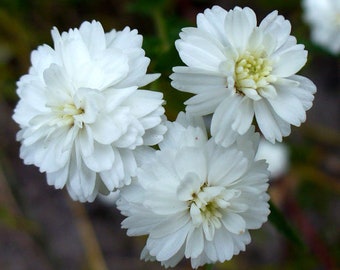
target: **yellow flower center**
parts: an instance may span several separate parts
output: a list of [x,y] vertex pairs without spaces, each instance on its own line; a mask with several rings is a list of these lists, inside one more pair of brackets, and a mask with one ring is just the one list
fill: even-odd
[[195,227],[199,227],[202,226],[206,239],[210,241],[213,239],[215,230],[221,227],[222,225],[221,221],[223,208],[224,209],[231,204],[225,200],[224,195],[227,190],[223,187],[210,187],[204,184],[199,191],[191,195],[192,199],[188,201],[189,209],[190,214],[192,222]]
[[52,109],[56,114],[59,121],[58,120],[58,125],[67,125],[71,126],[75,125],[75,124],[81,128],[82,128],[83,124],[83,123],[80,116],[84,114],[84,109],[82,108],[78,108],[73,104],[64,104],[64,105],[52,108]]
[[242,55],[240,56],[236,63],[235,68],[235,84],[236,92],[244,95],[247,90],[252,89],[257,91],[272,82],[275,81],[275,77],[271,75],[272,66],[269,60],[260,53],[254,53],[247,51]]

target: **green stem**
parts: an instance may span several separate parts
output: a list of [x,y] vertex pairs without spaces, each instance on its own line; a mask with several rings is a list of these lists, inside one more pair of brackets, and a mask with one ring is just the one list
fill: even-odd
[[204,270],[212,270],[214,266],[214,264],[206,264],[204,268]]
[[83,243],[86,259],[87,259],[88,269],[94,269],[107,270],[108,268],[102,252],[91,221],[87,213],[86,209],[84,205],[78,202],[76,202],[70,199],[67,193],[67,201],[72,212],[75,218],[76,224],[79,234],[80,238]]
[[300,237],[300,234],[296,232],[296,231],[287,220],[285,217],[277,207],[270,201],[269,200],[270,210],[270,214],[268,218],[271,223],[288,239],[297,246],[304,249],[306,248],[306,246]]

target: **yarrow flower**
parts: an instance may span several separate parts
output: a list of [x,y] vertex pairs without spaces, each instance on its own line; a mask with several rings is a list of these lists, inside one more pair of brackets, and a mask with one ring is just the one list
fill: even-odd
[[176,265],[183,257],[190,258],[192,267],[196,268],[207,263],[221,262],[231,259],[233,255],[245,250],[245,245],[251,241],[249,230],[259,228],[267,219],[269,212],[267,188],[268,174],[267,166],[264,161],[255,161],[254,158],[259,138],[253,127],[244,135],[238,138],[235,143],[226,148],[216,144],[214,140],[208,140],[202,118],[195,118],[180,114],[176,122],[168,123],[168,131],[160,145],[160,149],[150,156],[149,163],[144,163],[138,170],[136,178],[130,185],[122,188],[120,198],[116,204],[126,218],[122,223],[122,227],[127,229],[128,236],[148,235],[146,245],[142,252],[141,257],[146,260],[157,260],[167,267]]
[[142,151],[143,147],[156,144],[161,141],[166,130],[161,121],[164,112],[162,94],[147,90],[136,90],[158,78],[158,74],[145,74],[150,61],[142,48],[142,36],[138,35],[136,30],[131,30],[127,27],[120,31],[113,30],[106,34],[98,21],[83,22],[79,29],[71,29],[60,34],[56,27],[51,31],[55,48],[46,45],[40,46],[31,53],[31,66],[28,74],[21,77],[17,84],[17,92],[20,98],[12,118],[21,126],[16,138],[21,142],[20,156],[26,164],[33,164],[39,168],[41,172],[46,172],[48,184],[61,188],[65,186],[74,200],[85,201],[93,201],[98,192],[108,192],[129,183],[130,177],[135,175],[136,169],[135,151]]
[[283,143],[277,143],[273,144],[262,138],[260,141],[256,155],[254,160],[266,160],[270,174],[270,179],[275,179],[286,174],[289,168],[289,153],[287,145]]
[[187,66],[175,67],[171,76],[173,88],[196,95],[185,102],[187,111],[200,115],[207,115],[213,113],[211,125],[211,133],[217,142],[227,146],[231,144],[239,134],[245,134],[255,118],[258,126],[265,138],[271,142],[282,141],[282,137],[290,134],[292,125],[299,126],[306,118],[306,111],[311,107],[316,87],[309,79],[295,74],[306,64],[307,54],[303,45],[297,44],[295,37],[290,35],[291,24],[275,11],[266,16],[258,26],[255,13],[249,8],[243,8],[237,7],[232,10],[227,11],[215,5],[212,9],[207,9],[197,16],[197,27],[184,28],[175,44],[181,58]]
[[338,54],[340,51],[340,1],[336,0],[304,0],[302,3],[304,14],[304,18],[306,22],[310,25],[311,29],[311,39],[316,43],[322,46],[334,54]]

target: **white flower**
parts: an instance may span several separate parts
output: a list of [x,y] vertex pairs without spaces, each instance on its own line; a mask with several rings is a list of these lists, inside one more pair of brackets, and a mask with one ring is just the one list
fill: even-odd
[[304,0],[302,3],[304,14],[304,18],[306,22],[310,25],[311,29],[311,39],[316,43],[322,46],[327,49],[334,54],[338,54],[340,51],[340,0]]
[[305,111],[311,107],[316,87],[309,79],[294,74],[304,66],[307,58],[307,53],[302,45],[296,44],[296,39],[290,35],[291,24],[275,11],[266,16],[258,27],[255,13],[249,8],[242,9],[237,7],[228,12],[217,6],[197,15],[197,27],[184,28],[180,34],[181,39],[176,41],[176,47],[182,60],[187,66],[174,68],[171,77],[173,87],[179,90],[192,93],[196,95],[186,101],[186,110],[191,113],[205,115],[213,113],[211,127],[211,133],[217,142],[227,146],[238,136],[232,133],[244,134],[250,126],[254,117],[262,133],[266,139],[272,142],[282,140],[282,136],[290,135],[290,124],[298,126],[307,119]]
[[277,178],[287,173],[289,166],[289,154],[287,146],[283,143],[278,143],[273,144],[264,139],[261,139],[258,148],[255,158],[255,160],[265,159],[268,165],[268,169],[270,172],[270,178],[273,179]]
[[205,131],[201,129],[203,121],[188,117],[180,115],[180,120],[168,125],[168,132],[155,155],[138,170],[136,180],[129,185],[121,189],[121,196],[117,203],[118,207],[127,218],[122,222],[122,227],[127,229],[128,236],[148,235],[147,242],[141,257],[147,260],[157,260],[167,267],[176,265],[183,257],[190,258],[192,267],[196,268],[207,263],[221,262],[231,259],[233,255],[245,250],[245,245],[251,241],[249,230],[259,228],[267,219],[269,212],[267,189],[268,172],[264,161],[254,161],[255,153],[259,139],[253,128],[228,148],[215,144],[214,140],[207,140]]
[[115,205],[115,204],[118,199],[120,195],[120,190],[116,190],[112,192],[111,191],[108,195],[100,194],[98,196],[98,200],[104,204],[104,205],[111,206]]
[[56,27],[52,31],[54,48],[44,45],[32,52],[30,69],[28,74],[21,77],[17,84],[17,92],[20,98],[12,118],[21,126],[17,136],[21,143],[20,155],[26,164],[33,164],[39,168],[41,172],[46,172],[48,184],[53,185],[57,188],[62,188],[66,185],[68,191],[74,200],[93,201],[99,191],[106,193],[130,182],[130,177],[135,175],[136,169],[135,151],[148,145],[153,145],[161,141],[166,128],[160,123],[164,113],[162,93],[136,89],[158,78],[159,74],[149,75],[145,73],[150,62],[141,46],[143,37],[138,35],[136,30],[131,30],[127,27],[122,31],[112,31],[105,34],[100,22],[83,22],[79,29],[72,29],[60,35]]

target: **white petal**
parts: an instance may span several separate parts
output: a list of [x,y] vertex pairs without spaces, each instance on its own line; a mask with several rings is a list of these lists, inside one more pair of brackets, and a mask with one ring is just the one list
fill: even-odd
[[234,253],[234,245],[229,233],[224,230],[224,228],[222,228],[216,231],[214,240],[215,248],[217,254],[217,258],[220,262],[224,262],[226,260],[230,260],[232,257]]
[[[114,116],[101,114],[101,115],[95,122],[90,125],[92,131],[93,137],[98,143],[105,144],[110,144],[115,141],[121,136],[124,131],[124,129],[122,129],[120,123],[113,117]],[[124,118],[120,119],[117,117],[119,121],[124,121]]]
[[253,200],[254,204],[253,202],[252,208],[240,214],[247,223],[247,229],[259,229],[262,225],[264,223],[268,220],[268,216],[270,212],[268,203],[257,203]]
[[58,189],[62,189],[65,185],[68,179],[69,165],[68,167],[68,164],[56,172],[46,173],[47,178],[47,182],[49,185],[53,185]]
[[107,46],[110,48],[118,48],[122,50],[126,49],[125,50],[133,48],[140,48],[142,44],[143,38],[141,35],[139,35],[137,30],[135,29],[131,30],[129,27],[125,27],[122,31],[118,31],[112,30],[113,31],[105,35],[112,35],[111,36],[112,40],[107,36],[107,40],[108,42]]
[[178,90],[179,90],[196,94],[199,94],[203,92],[210,92],[216,89],[222,89],[226,87],[227,83],[225,76],[221,74],[213,72],[209,72],[207,71],[194,68],[186,67],[174,67],[173,69],[174,73],[170,77],[172,80],[171,85]]
[[[228,149],[229,153],[222,154],[216,158],[212,159],[209,170],[208,180],[210,184],[216,185],[227,186],[231,184],[235,181],[239,179],[245,172],[247,168],[247,160],[243,156],[241,152],[238,152],[232,149]],[[228,167],[224,166],[228,163]]]
[[269,141],[273,143],[277,140],[278,142],[282,141],[282,136],[285,136],[289,134],[290,130],[287,126],[287,123],[275,115],[276,113],[272,111],[271,106],[268,102],[262,99],[262,100],[258,101],[254,103],[254,107],[256,120],[261,131],[265,138]]
[[[152,146],[158,144],[163,141],[164,137],[163,135],[166,133],[167,129],[165,125],[160,124],[156,126],[151,128],[151,129],[146,130],[143,136],[143,139],[144,145],[148,146]],[[155,117],[154,119],[156,119]],[[155,121],[154,123],[156,123]],[[145,126],[144,128],[146,128]],[[158,121],[157,122],[158,124]]]
[[249,231],[245,231],[243,234],[237,235],[232,234],[230,235],[232,239],[234,246],[234,255],[238,255],[240,252],[245,250],[245,245],[250,243],[251,241],[251,240],[250,236]]
[[90,55],[88,49],[83,41],[80,36],[78,30],[75,30],[74,34],[74,38],[70,39],[61,40],[55,44],[55,48],[56,52],[60,53],[60,56],[62,60],[63,66],[66,70],[67,74],[72,77],[78,77],[79,74],[82,74],[82,69],[90,60]]
[[100,22],[94,21],[94,19],[91,23],[86,21],[82,23],[79,29],[80,35],[81,33],[82,38],[86,44],[90,53],[91,54],[95,56],[96,52],[104,50],[106,46],[105,42],[106,43],[104,31]]
[[223,89],[218,89],[210,91],[204,92],[200,94],[194,96],[187,100],[184,104],[187,105],[186,110],[189,113],[199,115],[207,115],[214,112],[217,107],[221,102],[227,95],[227,89],[225,88]]
[[59,62],[55,52],[51,47],[45,44],[43,45],[38,47],[37,50],[32,51],[31,56],[32,69],[34,69],[34,71],[38,73],[39,77],[42,76],[42,72],[46,69],[52,64],[59,64]]
[[121,81],[117,84],[114,87],[121,88],[132,86],[135,86],[133,85],[140,87],[150,83],[155,80],[161,75],[159,74],[146,74],[147,70],[148,67],[150,63],[150,59],[146,57],[145,56],[145,52],[141,49],[135,49],[126,55],[128,55],[129,63],[128,61],[129,67],[133,67],[134,68],[129,68],[129,71],[126,77]]
[[301,69],[305,64],[307,60],[307,51],[300,47],[296,47],[294,50],[294,46],[292,49],[285,52],[279,55],[279,59],[275,64],[272,71],[272,74],[281,77],[287,77],[293,75]]
[[137,88],[136,86],[131,86],[133,87],[121,88],[110,88],[106,89],[104,93],[106,101],[105,103],[106,105],[106,110],[110,112],[111,111],[118,107],[120,105],[131,95],[136,92]]
[[73,88],[69,81],[69,79],[65,73],[65,72],[61,67],[54,64],[52,64],[49,68],[45,69],[44,73],[43,74],[45,83],[50,93],[48,95],[51,99],[52,106],[53,102],[62,100],[66,100],[70,99],[70,98],[73,93]]
[[84,111],[84,113],[79,115],[73,115],[73,118],[82,122],[86,124],[90,124],[96,121],[99,113],[100,113],[102,109],[101,105],[105,103],[105,99],[101,92],[93,89],[85,88],[79,88],[75,94],[73,100],[74,98],[74,105],[78,108],[82,108]]
[[[82,201],[86,201],[91,199],[91,196],[95,188],[96,173],[88,169],[85,164],[81,161],[76,161],[73,156],[70,163],[69,180],[67,184],[74,191],[75,199]],[[74,154],[78,156],[80,155],[78,154]]]
[[[185,44],[192,45],[195,49],[202,50],[207,53],[213,58],[215,58],[210,61],[214,61],[216,63],[220,62],[224,57],[224,47],[220,42],[218,39],[216,39],[208,33],[198,28],[189,27],[187,28],[183,28],[181,33],[180,34],[181,40],[183,40]],[[176,47],[179,51],[179,52],[185,48]]]
[[197,44],[186,43],[186,42],[182,40],[178,40],[174,43],[179,53],[181,59],[187,66],[199,68],[205,70],[216,72],[218,71],[218,67],[220,63],[223,59],[218,58],[218,56],[210,53],[208,49]]
[[202,260],[204,260],[202,255],[205,253],[205,254],[209,259],[206,261],[211,260],[211,262],[217,262],[218,260],[216,247],[215,242],[216,232],[213,241],[205,241],[204,246],[204,253],[200,256]]
[[[240,151],[239,153],[236,149],[230,148],[226,148],[225,150],[226,152],[222,154],[215,157],[211,157],[209,160],[209,167],[208,180],[210,185],[215,185],[213,186],[222,185],[219,181],[220,180],[228,173],[235,164],[236,162],[237,164],[242,157],[242,155]],[[224,165],[228,164],[228,166]]]
[[188,225],[184,226],[175,233],[170,235],[163,238],[162,237],[162,241],[159,241],[159,239],[155,239],[149,238],[147,242],[147,247],[150,251],[151,255],[156,257],[158,261],[162,261],[170,259],[173,255],[177,253],[184,243],[185,240],[188,233]]
[[138,86],[141,87],[145,86],[153,82],[158,79],[161,75],[160,73],[157,73],[153,74],[146,74],[142,79],[141,77],[138,81]]
[[[135,236],[144,235],[150,233],[155,225],[159,222],[165,218],[162,218],[158,217],[149,211],[147,211],[143,208],[138,208],[138,212],[133,215],[130,216],[123,220],[121,224],[122,228],[126,228],[128,229],[127,234],[129,236]],[[120,204],[119,201],[116,203]]]
[[258,90],[261,96],[267,98],[267,99],[270,98],[275,98],[277,94],[275,87],[272,85],[267,85],[262,88],[261,88]]
[[[139,178],[143,177],[143,182],[154,180],[159,179],[163,183],[161,187],[165,189],[164,190],[172,193],[177,191],[172,189],[178,186],[180,180],[177,175],[172,163],[173,163],[173,158],[168,155],[168,151],[164,151],[165,154],[163,155],[159,152],[155,152],[155,160],[151,160],[151,162],[156,162],[157,160],[160,164],[156,167],[152,167],[152,170],[150,170],[149,164],[144,166],[142,170],[139,171],[138,176]],[[152,186],[152,181],[151,184]]]
[[183,148],[177,153],[176,158],[175,168],[178,175],[181,179],[185,178],[187,174],[192,173],[198,174],[197,175],[199,180],[204,180],[207,175],[207,163],[206,159],[202,150],[198,148],[193,148],[185,147],[187,148]]
[[245,232],[246,228],[246,224],[244,219],[239,215],[231,212],[225,211],[222,216],[221,220],[226,229],[232,233],[237,234],[242,234]]
[[[159,92],[152,91],[146,90],[138,90],[132,95],[126,101],[131,110],[131,113],[135,116],[139,118],[145,116],[153,111],[157,110],[162,104],[163,102],[162,97],[163,99],[163,94]],[[159,114],[162,114],[161,110]]]
[[211,127],[211,133],[216,142],[221,144],[226,147],[233,143],[235,141],[237,134],[231,127],[232,123],[233,122],[238,111],[239,104],[241,103],[242,98],[235,95],[230,97],[225,98],[217,108],[212,118]]
[[[159,145],[162,150],[168,149],[170,150],[179,149],[183,147],[193,147],[203,145],[207,140],[206,128],[205,128],[203,120],[201,117],[193,117],[198,119],[193,120],[189,123],[193,125],[185,128],[180,123],[180,119],[176,120],[176,122],[167,123],[168,130],[163,141]],[[187,126],[187,124],[183,123],[184,126]]]
[[246,97],[243,97],[236,112],[234,114],[234,120],[231,125],[232,129],[236,131],[240,134],[244,134],[249,128],[252,122],[254,116],[253,101],[253,100]]
[[221,41],[225,47],[229,43],[226,37],[225,31],[224,28],[224,24],[225,18],[227,14],[227,11],[218,6],[214,6],[210,9],[206,9],[203,14],[199,13],[197,16],[197,27],[210,34],[216,38],[216,39]]
[[112,168],[115,158],[115,156],[111,146],[99,144],[100,143],[94,143],[94,145],[93,152],[88,156],[83,156],[83,159],[87,167],[96,172],[99,172],[108,170]]
[[255,154],[258,148],[259,143],[260,139],[260,134],[256,132],[255,133],[255,128],[252,124],[251,126],[246,133],[242,135],[237,137],[236,143],[238,147],[238,149],[242,151],[244,156],[248,158],[250,160],[254,159]]
[[[137,166],[136,161],[134,155],[132,151],[128,149],[119,149],[119,151],[124,167],[125,176],[129,181],[130,177],[132,177],[136,176],[136,172]],[[124,183],[127,184],[129,183]]]
[[192,227],[189,232],[188,236],[187,237],[185,251],[185,257],[188,258],[197,258],[202,252],[204,248],[204,244],[203,231],[201,227],[197,228]]
[[206,264],[210,264],[215,262],[213,261],[211,261],[207,256],[204,251],[199,257],[195,258],[191,258],[191,266],[193,269],[197,269],[197,268]]
[[296,97],[286,90],[287,87],[283,86],[275,85],[277,92],[277,96],[274,98],[268,98],[268,101],[271,105],[273,109],[281,118],[287,122],[296,126],[300,126],[300,124],[306,120],[306,114],[302,104]]
[[188,128],[192,127],[196,127],[203,132],[206,133],[206,129],[205,122],[203,118],[189,113],[180,112],[177,117],[175,121],[184,127]]
[[[314,83],[312,81],[305,77],[297,75],[292,76],[287,79],[295,83],[292,85],[290,85],[285,88],[285,91],[289,92],[292,95],[296,96],[300,101],[303,104],[304,110],[309,110],[311,107],[313,103],[312,103],[314,99],[314,95],[316,91],[316,87]],[[283,84],[286,85],[285,81]]]
[[[45,146],[43,142],[38,143],[39,147],[37,150],[41,149],[40,153],[36,150],[35,156],[35,164],[40,167],[39,168],[41,172],[53,172],[58,170],[65,166],[67,161],[69,157],[69,152],[63,150],[61,146],[63,142],[61,137],[59,138],[53,139],[49,142],[47,142]],[[60,135],[64,135],[64,133],[59,133]]]
[[171,216],[171,218],[168,218],[159,223],[158,225],[153,228],[150,234],[151,239],[152,238],[161,238],[166,236],[170,234],[174,234],[175,233],[189,222],[189,215],[185,212],[180,214],[182,215]]
[[[249,40],[248,42],[252,49],[257,50],[259,50],[260,47],[264,45],[263,42],[264,37],[263,33],[259,28],[255,28],[251,35],[250,34]],[[266,53],[267,51],[267,46],[266,48]]]
[[243,51],[246,47],[250,36],[256,26],[256,16],[254,12],[249,8],[241,9],[237,7],[227,13],[224,25],[225,25],[225,31],[230,42],[235,47],[241,51]]
[[84,87],[96,89],[101,90],[113,85],[125,78],[128,73],[129,68],[127,56],[119,50],[113,49],[107,49],[99,54],[96,59],[90,61],[86,63],[82,63],[82,67],[78,66],[78,72],[73,75],[76,83],[78,87]]
[[278,39],[277,42],[277,47],[280,47],[287,40],[291,30],[291,25],[289,21],[285,20],[283,16],[279,15],[277,11],[273,11],[264,18],[261,22],[259,26],[259,28],[265,32],[270,34]]
[[[150,199],[146,198],[144,202],[144,207],[152,209],[153,212],[160,215],[170,215],[175,214],[179,215],[184,212],[185,213],[188,208],[187,203],[182,201],[179,201],[176,196],[175,197],[172,193],[170,196],[166,196],[166,195],[159,192],[161,194],[157,194],[150,196]],[[163,178],[162,181],[164,181]]]
[[[124,183],[120,183],[124,180],[124,165],[120,156],[120,154],[118,150],[113,148],[112,149],[114,153],[114,160],[111,169],[104,171],[100,171],[100,176],[103,182],[109,191],[115,190],[114,189],[114,188],[118,188],[122,186],[123,184]],[[105,147],[110,147],[111,149],[110,145]]]
[[[159,127],[159,125],[162,121],[161,117],[160,116],[161,113],[155,115],[151,114],[140,119],[140,122],[144,129],[150,129],[154,127]],[[161,108],[162,113],[164,112],[164,108]]]
[[205,238],[208,241],[212,241],[215,233],[215,229],[216,229],[214,224],[209,220],[204,220],[202,226]]
[[182,201],[188,201],[193,199],[192,193],[193,194],[198,193],[201,187],[201,181],[195,173],[188,173],[185,177],[181,182],[177,189],[177,198]]

